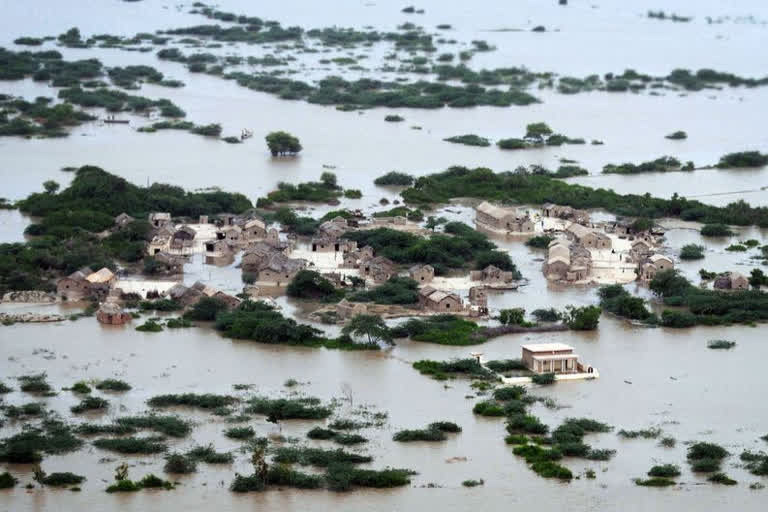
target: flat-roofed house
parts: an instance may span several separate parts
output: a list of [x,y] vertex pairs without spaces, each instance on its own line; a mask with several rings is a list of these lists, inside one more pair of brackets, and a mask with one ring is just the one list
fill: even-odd
[[543,343],[541,344],[530,344],[522,345],[522,360],[528,369],[535,373],[554,373],[558,374],[579,372],[579,355],[573,352],[573,347],[562,343]]

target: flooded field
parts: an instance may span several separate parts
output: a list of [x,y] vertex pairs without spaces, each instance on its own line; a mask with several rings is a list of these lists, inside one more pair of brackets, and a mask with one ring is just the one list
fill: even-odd
[[[0,381],[17,389],[17,377],[45,372],[57,395],[43,398],[17,392],[0,395],[3,406],[39,401],[68,420],[101,422],[149,410],[147,399],[164,393],[215,393],[247,398],[257,395],[282,396],[295,392],[339,403],[332,418],[355,417],[362,407],[388,414],[385,424],[360,430],[371,442],[350,450],[374,456],[367,468],[407,468],[416,471],[409,486],[391,489],[356,489],[348,493],[284,488],[239,495],[228,490],[236,473],[251,473],[250,452],[222,432],[233,425],[223,417],[187,408],[163,409],[195,422],[189,437],[168,440],[172,452],[208,444],[236,455],[233,464],[199,464],[196,474],[165,475],[163,455],[123,456],[86,444],[78,452],[44,457],[45,471],[72,471],[86,477],[81,492],[25,485],[33,481],[33,464],[0,464],[21,480],[14,489],[0,491],[0,512],[118,508],[139,511],[192,510],[456,510],[534,507],[538,510],[765,510],[766,491],[749,485],[768,479],[750,474],[738,457],[743,450],[768,451],[768,415],[762,371],[768,356],[765,324],[678,329],[638,326],[604,311],[598,330],[505,335],[475,346],[449,346],[406,340],[382,351],[350,351],[280,346],[225,338],[210,325],[148,333],[134,331],[141,318],[126,326],[101,325],[93,317],[53,323],[0,326]],[[349,112],[256,92],[214,76],[189,72],[183,64],[159,60],[154,52],[61,48],[50,42],[42,48],[59,49],[66,59],[98,58],[108,66],[146,64],[187,85],[179,90],[144,83],[137,95],[173,100],[197,124],[220,123],[226,136],[253,129],[255,137],[234,145],[176,130],[142,133],[135,130],[151,121],[144,116],[121,114],[130,125],[83,124],[61,139],[0,138],[0,198],[22,200],[52,178],[65,188],[74,176],[61,168],[93,164],[141,186],[160,181],[193,189],[212,187],[243,193],[254,202],[282,183],[316,180],[324,170],[332,169],[342,187],[362,190],[361,199],[342,199],[340,206],[309,205],[298,213],[315,217],[342,208],[382,211],[379,199],[397,200],[398,189],[374,186],[372,179],[394,169],[420,177],[456,165],[504,171],[535,164],[556,170],[562,159],[575,160],[590,173],[567,181],[591,187],[668,198],[675,193],[719,207],[741,199],[755,206],[768,206],[768,167],[627,175],[600,174],[604,164],[647,161],[666,155],[707,167],[729,152],[768,149],[768,133],[764,128],[768,87],[708,89],[696,92],[558,94],[549,89],[532,91],[543,103],[528,106],[425,109],[381,108]],[[326,3],[295,0],[259,5],[243,0],[227,0],[216,7],[308,28],[334,26],[390,30],[407,21],[429,28],[448,23],[461,51],[473,39],[487,40],[497,50],[477,53],[468,65],[475,69],[519,66],[581,77],[627,70],[663,75],[676,68],[711,68],[752,78],[767,74],[755,53],[768,39],[768,9],[764,3],[676,0],[658,5],[637,0],[582,3],[481,1],[465,5],[427,0],[414,5],[426,13],[406,16],[398,3],[354,1],[330,9]],[[519,358],[522,344],[564,342],[600,372],[600,379],[531,387],[529,393],[545,398],[529,410],[553,429],[568,417],[590,417],[615,427],[611,432],[586,436],[593,447],[617,450],[608,462],[566,457],[562,462],[577,477],[567,484],[537,476],[505,441],[504,419],[473,415],[472,406],[484,397],[465,379],[435,381],[411,368],[415,360],[464,358],[481,351],[485,360]],[[8,3],[0,20],[0,46],[20,51],[12,41],[19,36],[57,35],[76,25],[85,34],[150,32],[211,22],[188,13],[193,3],[88,1],[66,4],[60,2]],[[674,258],[680,273],[698,285],[700,269],[749,273],[757,250],[729,252],[727,246],[747,238],[768,244],[768,230],[745,226],[734,237],[702,238],[697,224],[666,218],[662,253]],[[546,251],[524,246],[525,237],[491,235],[492,240],[511,257],[527,282],[516,291],[488,293],[490,310],[596,305],[596,287],[552,285],[541,273]],[[523,135],[527,124],[540,121],[569,136],[602,140],[605,145],[569,145],[514,151],[450,144],[442,139],[471,132],[493,140]],[[199,281],[233,295],[243,289],[239,254],[226,266],[207,265],[198,253],[184,267],[184,285]],[[686,463],[687,442],[717,442],[730,452],[722,467],[738,486],[714,485]],[[123,379],[134,388],[126,393],[93,392],[111,402],[107,411],[73,416],[69,410],[81,398],[63,389],[80,380]],[[257,414],[246,422],[261,436],[285,436],[283,443],[337,448],[331,441],[307,440],[306,432],[326,421],[285,420],[276,424]],[[175,489],[110,494],[103,492],[124,460],[134,480],[150,472],[178,483]],[[464,431],[438,443],[392,441],[394,432],[440,420],[456,421]],[[299,157],[272,159],[262,138],[278,128],[298,135],[304,148]],[[653,465],[667,463],[681,466],[678,485],[662,490],[635,485]],[[0,210],[0,243],[22,243],[30,219],[15,210]],[[280,312],[337,337],[342,327],[307,320],[307,304],[278,294]],[[40,81],[0,81],[0,94],[56,97],[57,90]],[[1,304],[0,312],[77,313],[82,305],[61,303],[53,305]],[[429,213],[474,225],[474,210],[462,201]],[[663,448],[657,439],[623,439],[617,431],[657,428],[678,443]],[[317,79],[333,73],[317,65],[312,55],[300,57],[302,79]],[[689,24],[647,19],[646,11],[659,8],[694,18]],[[211,50],[219,55],[265,55],[262,47],[234,44]],[[685,244],[705,245],[705,259],[680,262],[678,254]],[[0,439],[20,432],[24,422],[8,418],[0,427]],[[732,350],[709,350],[708,340],[735,340]],[[626,287],[636,296],[652,298],[647,286],[633,283]],[[689,139],[675,142],[663,136],[684,129]],[[361,70],[341,70],[344,77],[369,76]],[[388,114],[401,114],[405,122],[385,123]],[[472,489],[461,484],[473,479],[485,482]],[[593,212],[593,220],[613,218],[604,212]],[[363,52],[334,49],[334,55]],[[372,48],[370,60],[384,53]],[[545,33],[530,30],[544,24]]]

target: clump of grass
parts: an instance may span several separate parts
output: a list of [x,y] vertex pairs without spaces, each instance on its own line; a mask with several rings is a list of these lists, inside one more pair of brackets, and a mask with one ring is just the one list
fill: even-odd
[[548,432],[549,428],[546,424],[544,424],[535,416],[522,413],[516,413],[508,416],[506,427],[508,434],[518,434],[523,433],[537,435],[544,435]]
[[77,405],[70,408],[73,413],[78,414],[88,411],[106,410],[109,405],[108,401],[100,397],[88,396],[82,400]]
[[282,446],[275,449],[273,462],[289,464],[295,463],[320,467],[327,467],[333,464],[343,463],[344,464],[352,464],[367,463],[372,461],[372,457],[348,452],[341,449],[331,450],[327,450],[316,448],[293,446]]
[[332,439],[337,443],[343,445],[353,445],[360,444],[368,442],[368,439],[361,435],[357,434],[339,434]]
[[482,479],[477,480],[471,479],[470,480],[466,480],[461,483],[465,487],[474,487],[484,485],[484,480]]
[[217,416],[228,416],[232,415],[234,411],[232,408],[226,407],[218,407],[211,411],[211,414]]
[[98,448],[123,454],[150,454],[161,453],[167,451],[167,446],[163,441],[162,437],[155,436],[143,438],[132,437],[113,439],[104,438],[93,441],[93,445]]
[[143,488],[140,484],[127,479],[119,480],[114,484],[107,487],[106,491],[107,493],[124,492],[135,492],[139,491]]
[[239,493],[263,491],[265,487],[265,482],[263,478],[256,474],[248,475],[242,475],[237,472],[234,479],[230,486],[230,491]]
[[139,481],[139,485],[143,488],[163,488],[167,490],[173,489],[174,485],[170,482],[162,479],[150,473],[144,477]]
[[407,429],[396,432],[393,437],[393,440],[399,442],[428,441],[428,442],[443,441],[447,439],[445,433],[439,430],[427,428],[425,429]]
[[236,397],[228,395],[206,394],[186,393],[184,394],[172,394],[158,395],[151,398],[146,402],[152,407],[184,406],[205,409],[215,409],[220,407],[234,405],[238,400]]
[[13,388],[9,387],[9,386],[2,382],[0,382],[0,394],[5,394],[9,393],[13,391]]
[[531,379],[534,384],[543,385],[549,385],[555,383],[556,379],[555,373],[549,373],[535,374],[531,376]]
[[289,378],[284,382],[284,386],[287,387],[294,387],[301,383],[295,379],[291,378]]
[[232,427],[228,429],[224,432],[224,435],[229,438],[236,439],[248,439],[254,437],[256,433],[254,429],[248,425],[244,427]]
[[401,486],[409,484],[410,480],[409,476],[415,474],[413,471],[405,469],[388,468],[381,470],[374,470],[354,468],[348,464],[339,463],[329,466],[326,476],[326,483],[329,489],[336,491],[346,491],[355,486],[377,488],[388,488]]
[[732,486],[737,484],[736,480],[732,479],[725,474],[721,472],[717,472],[708,477],[708,481],[719,484],[724,485]]
[[135,328],[136,331],[145,332],[159,332],[163,331],[163,326],[154,319],[150,318],[145,323],[140,325]]
[[21,391],[31,393],[38,393],[43,394],[52,392],[52,389],[46,380],[47,377],[45,373],[34,375],[30,375],[18,377]]
[[505,437],[505,443],[515,445],[522,445],[526,444],[531,440],[527,436],[519,434],[510,434]]
[[17,406],[11,405],[4,407],[4,412],[7,417],[16,419],[24,417],[34,417],[43,415],[45,411],[44,403],[32,402]]
[[95,386],[96,389],[104,391],[118,391],[118,392],[131,390],[132,388],[129,384],[124,381],[116,379],[105,379],[98,382]]
[[72,385],[70,391],[77,393],[87,394],[92,391],[90,386],[86,382],[81,380]]
[[635,483],[639,486],[654,487],[665,487],[675,485],[675,481],[668,478],[658,477],[654,477],[646,479],[635,479]]
[[493,401],[482,401],[475,404],[473,408],[473,413],[483,416],[500,417],[505,415],[505,411],[503,406]]
[[312,397],[285,398],[273,399],[265,397],[255,397],[248,401],[249,405],[245,411],[252,414],[261,414],[273,419],[279,420],[290,419],[323,419],[328,417],[333,413],[330,407],[322,405],[319,399]]
[[166,473],[181,474],[187,474],[195,472],[197,468],[195,459],[179,453],[172,453],[165,457],[166,462],[164,466],[164,470]]
[[54,472],[43,477],[40,481],[41,484],[49,486],[59,486],[76,485],[81,483],[87,479],[85,477],[69,472]]
[[660,440],[659,445],[666,448],[671,448],[675,447],[676,443],[676,442],[675,438],[671,437],[664,437]]
[[659,437],[662,433],[661,429],[654,427],[654,428],[634,430],[628,430],[622,429],[617,432],[617,435],[624,438],[629,439],[643,438],[644,439],[655,439]]
[[169,415],[165,416],[151,414],[143,416],[120,417],[114,421],[118,425],[135,429],[148,429],[173,437],[183,437],[189,434],[192,429],[191,423],[177,416],[173,416]]
[[729,455],[728,451],[716,444],[705,442],[699,442],[689,446],[687,454],[687,458],[694,472],[716,472],[720,467],[722,460]]
[[0,440],[0,461],[12,463],[34,463],[42,460],[42,454],[61,454],[71,452],[81,447],[83,442],[73,435],[71,427],[60,420],[52,417],[47,417],[38,425],[25,425],[19,433],[4,439]]
[[422,374],[427,375],[437,380],[444,380],[458,376],[465,376],[480,379],[497,380],[498,378],[493,372],[484,367],[475,358],[469,358],[465,359],[457,359],[449,361],[444,361],[422,360],[413,363],[413,368],[417,370]]
[[364,423],[360,422],[350,419],[343,418],[339,418],[331,422],[328,426],[330,429],[337,430],[355,430],[360,429],[366,426]]
[[720,339],[718,340],[710,340],[707,344],[708,349],[730,349],[736,346],[736,342],[727,340]]
[[648,476],[655,477],[659,477],[670,478],[680,476],[680,469],[677,465],[671,464],[666,464],[662,465],[657,465],[652,467],[648,472]]
[[18,479],[17,479],[7,471],[0,473],[0,489],[6,489],[13,488],[18,483]]
[[306,489],[314,489],[322,487],[324,483],[323,476],[311,475],[294,470],[287,466],[282,464],[277,464],[269,467],[266,477],[266,484]]
[[493,398],[498,401],[519,400],[526,394],[526,390],[524,387],[517,385],[501,387],[494,390],[493,394]]
[[103,425],[97,424],[86,423],[75,426],[75,431],[77,434],[85,436],[109,434],[118,435],[125,435],[134,433],[138,430],[133,426],[117,424],[107,424]]
[[206,446],[197,446],[187,452],[187,457],[210,464],[224,464],[231,463],[235,460],[233,454],[229,452],[218,452],[212,447],[214,446],[210,444]]
[[308,430],[307,436],[308,438],[318,440],[329,440],[334,438],[338,433],[333,430],[320,427],[315,427],[309,431]]

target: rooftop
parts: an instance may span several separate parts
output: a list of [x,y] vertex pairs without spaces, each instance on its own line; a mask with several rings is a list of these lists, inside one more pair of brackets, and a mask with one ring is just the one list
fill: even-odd
[[527,350],[531,352],[546,352],[567,351],[572,351],[574,347],[561,343],[556,342],[554,343],[528,344],[522,345],[521,349]]

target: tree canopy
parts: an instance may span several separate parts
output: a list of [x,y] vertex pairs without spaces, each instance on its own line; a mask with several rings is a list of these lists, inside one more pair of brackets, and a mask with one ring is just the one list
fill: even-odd
[[294,155],[298,153],[303,149],[298,138],[285,131],[276,131],[270,133],[265,137],[268,148],[273,156]]

